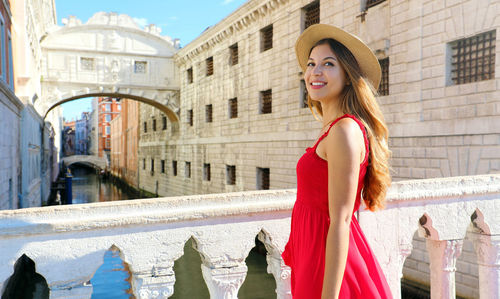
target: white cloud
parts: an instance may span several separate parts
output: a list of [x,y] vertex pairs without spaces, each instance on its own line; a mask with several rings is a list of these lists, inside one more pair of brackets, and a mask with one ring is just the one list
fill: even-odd
[[223,5],[227,5],[233,2],[235,0],[225,0],[221,3]]
[[134,17],[133,19],[136,24],[142,27],[145,27],[149,23],[147,19],[145,18],[136,18]]
[[178,20],[178,17],[176,16],[171,16],[169,19],[173,21],[174,21]]

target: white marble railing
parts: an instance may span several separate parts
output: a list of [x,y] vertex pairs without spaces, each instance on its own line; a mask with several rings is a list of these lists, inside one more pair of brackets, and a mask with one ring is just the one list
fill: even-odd
[[[192,237],[202,260],[202,273],[212,298],[237,298],[238,290],[245,279],[247,270],[245,260],[254,244],[255,235],[264,243],[268,252],[268,271],[275,276],[277,288],[277,298],[290,298],[290,269],[283,264],[280,255],[288,238],[291,212],[295,198],[295,190],[272,190],[152,199],[0,211],[0,291],[13,272],[14,263],[24,253],[36,263],[36,271],[45,278],[50,289],[50,298],[90,298],[92,286],[87,283],[102,263],[104,252],[114,245],[120,249],[121,256],[132,272],[132,288],[137,298],[167,298],[174,293],[175,274],[173,270],[174,261],[182,256],[185,243]],[[431,286],[431,298],[455,298],[454,270],[466,232],[474,241],[478,259],[481,298],[500,298],[500,175],[488,175],[400,182],[394,184],[389,191],[387,209],[377,213],[361,212],[359,216],[361,224],[386,274],[395,298],[400,298],[400,280],[404,261],[411,251],[412,238],[416,230],[427,238],[427,246],[430,258]]]

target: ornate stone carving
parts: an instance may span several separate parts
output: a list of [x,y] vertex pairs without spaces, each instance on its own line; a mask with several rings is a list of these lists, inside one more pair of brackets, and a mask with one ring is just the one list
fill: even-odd
[[245,279],[247,272],[248,268],[245,264],[241,264],[237,266],[226,268],[211,268],[203,264],[202,265],[202,273],[210,293],[211,298],[230,299],[237,299],[237,295],[239,290]]
[[267,263],[268,263],[267,272],[273,275],[276,281],[276,287],[277,285],[276,291],[278,299],[292,299],[291,290],[291,281],[290,283],[291,276],[291,268],[285,265],[281,258],[276,258],[268,254],[266,257]]
[[472,241],[477,255],[477,259],[479,276],[479,292],[481,298],[500,298],[500,235],[490,235],[474,232],[469,232],[468,236]]
[[132,274],[133,280],[133,286],[134,292],[138,297],[140,299],[161,299],[168,298],[174,294],[175,275],[173,271],[173,267],[163,268],[159,268],[154,266],[150,274]]
[[431,293],[431,298],[455,298],[455,281],[456,261],[462,250],[463,240],[433,240],[427,239],[426,242],[430,259]]

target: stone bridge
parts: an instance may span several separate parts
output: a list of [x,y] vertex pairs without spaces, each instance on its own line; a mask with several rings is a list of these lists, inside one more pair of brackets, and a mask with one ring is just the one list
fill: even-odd
[[63,103],[81,98],[103,96],[133,99],[155,106],[166,114],[173,123],[177,124],[179,107],[179,87],[178,76],[175,70],[173,57],[179,48],[179,41],[160,35],[161,29],[151,24],[142,29],[127,15],[98,12],[84,24],[73,16],[64,22],[66,26],[53,28],[41,41],[42,53],[41,77],[42,87],[41,99],[33,99],[33,104],[41,116],[46,116],[50,110]]
[[73,164],[78,163],[86,165],[92,167],[101,169],[105,169],[108,165],[108,162],[106,158],[96,156],[92,155],[74,155],[62,158],[62,162],[68,167],[72,165]]

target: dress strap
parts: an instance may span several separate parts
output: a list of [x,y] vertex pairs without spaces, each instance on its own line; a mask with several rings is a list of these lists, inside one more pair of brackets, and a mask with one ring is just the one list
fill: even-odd
[[333,121],[329,126],[327,130],[327,131],[324,132],[316,142],[314,146],[313,145],[313,149],[316,149],[317,145],[327,136],[330,130],[333,126],[334,125],[340,120],[344,118],[349,116],[348,114],[344,114]]

